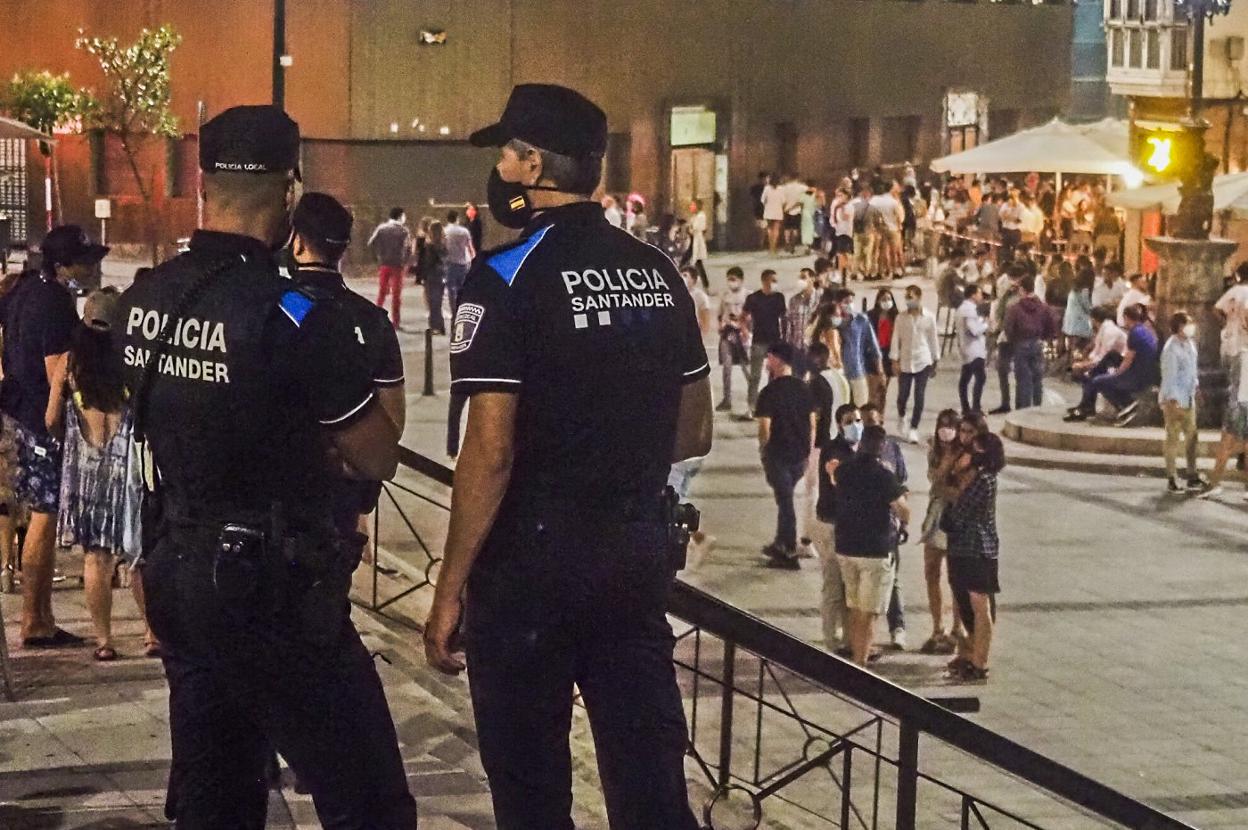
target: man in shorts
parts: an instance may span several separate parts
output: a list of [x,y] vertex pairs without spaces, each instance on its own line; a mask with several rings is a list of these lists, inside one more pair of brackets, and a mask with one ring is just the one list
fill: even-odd
[[866,667],[877,618],[886,611],[895,577],[895,561],[893,555],[902,528],[909,522],[909,511],[905,486],[880,462],[880,455],[886,444],[886,433],[882,427],[873,425],[865,428],[855,456],[835,468],[833,485],[836,489],[835,512],[835,547],[845,588],[845,600],[849,610],[849,641],[853,662]]
[[80,226],[64,225],[50,231],[41,245],[42,268],[24,272],[12,289],[0,301],[0,321],[4,334],[2,362],[4,381],[0,389],[0,411],[4,416],[4,430],[11,430],[18,451],[14,488],[17,499],[27,504],[32,512],[23,550],[22,585],[23,589],[22,644],[29,649],[83,645],[84,640],[56,626],[51,601],[54,568],[55,539],[61,472],[61,444],[50,435],[44,422],[51,388],[50,381],[62,368],[68,354],[71,336],[78,323],[75,301],[66,285],[72,279],[83,280],[108,251],[107,247],[90,243]]

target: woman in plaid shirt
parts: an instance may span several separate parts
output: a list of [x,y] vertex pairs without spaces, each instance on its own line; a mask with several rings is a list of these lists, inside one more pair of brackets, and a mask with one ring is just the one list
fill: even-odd
[[989,432],[982,415],[968,414],[960,422],[958,439],[963,448],[962,454],[954,466],[951,483],[957,495],[946,508],[941,524],[948,535],[948,568],[950,586],[967,635],[958,642],[958,654],[949,664],[950,673],[955,679],[973,682],[986,682],[996,608],[995,596],[1000,590],[998,575],[999,538],[996,523],[997,475],[1005,465],[1004,449],[1000,439]]

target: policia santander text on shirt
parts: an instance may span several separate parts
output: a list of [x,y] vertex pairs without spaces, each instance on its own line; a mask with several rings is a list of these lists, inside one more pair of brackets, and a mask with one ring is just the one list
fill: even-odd
[[280,278],[273,254],[290,236],[290,204],[297,177],[298,126],[277,108],[260,106],[230,108],[200,128],[200,163],[204,173],[204,227],[191,238],[189,252],[157,267],[122,295],[123,344],[137,427],[151,454],[143,519],[144,578],[150,623],[162,643],[170,696],[172,760],[166,812],[180,830],[263,828],[267,810],[266,761],[276,747],[308,788],[324,828],[413,828],[417,819],[381,684],[348,614],[347,585],[361,550],[330,521],[335,479],[345,464],[371,480],[389,478],[397,463],[397,431],[378,403],[366,354],[343,307]]
[[572,90],[554,85],[516,86],[499,123],[473,135],[474,144],[502,147],[488,186],[489,206],[497,221],[523,230],[517,242],[479,256],[465,283],[450,345],[454,391],[471,396],[466,438],[459,458],[445,556],[424,638],[430,663],[450,673],[465,667],[450,645],[462,607],[468,672],[483,765],[489,779],[497,825],[502,830],[571,830],[571,776],[568,737],[574,684],[580,689],[591,720],[610,823],[613,830],[693,830],[697,825],[689,808],[683,766],[687,729],[672,663],[673,637],[664,612],[676,565],[669,556],[661,496],[672,461],[706,454],[711,442],[709,368],[691,301],[673,264],[662,252],[611,226],[589,195],[598,184],[608,125],[602,110]]

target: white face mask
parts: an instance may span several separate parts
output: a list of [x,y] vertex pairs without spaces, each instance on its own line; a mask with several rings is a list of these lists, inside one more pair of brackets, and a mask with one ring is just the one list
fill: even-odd
[[1197,326],[1193,323],[1189,323],[1182,328],[1182,332],[1185,337],[1190,339],[1195,337],[1197,330]]
[[799,292],[805,292],[809,289],[811,284],[809,280],[805,279],[800,279],[798,282],[798,286]]
[[880,301],[880,308],[884,311],[888,311],[892,309],[894,305],[892,300],[888,299],[884,299]]

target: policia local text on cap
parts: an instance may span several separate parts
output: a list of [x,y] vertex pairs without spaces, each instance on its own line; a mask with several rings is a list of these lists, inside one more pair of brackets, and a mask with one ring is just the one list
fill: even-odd
[[152,455],[143,515],[143,576],[150,624],[162,643],[170,696],[172,759],[166,814],[181,828],[252,828],[264,826],[267,804],[266,763],[276,748],[309,789],[323,827],[411,830],[417,821],[392,722],[374,666],[350,620],[347,592],[361,544],[334,527],[335,484],[345,462],[366,479],[388,479],[397,464],[397,432],[375,397],[373,373],[349,318],[334,300],[319,299],[280,277],[273,253],[288,241],[299,145],[298,126],[275,107],[251,106],[228,109],[200,128],[200,161],[204,174],[204,227],[191,238],[189,251],[139,278],[120,298],[120,336],[139,435]]
[[489,778],[497,827],[572,830],[568,731],[574,683],[579,687],[590,714],[611,827],[621,830],[693,830],[698,826],[689,807],[683,769],[686,727],[672,663],[673,638],[664,612],[677,563],[671,558],[662,495],[672,462],[707,454],[711,440],[710,371],[691,300],[673,263],[662,252],[609,225],[590,195],[598,185],[608,129],[604,112],[577,92],[553,85],[516,86],[498,123],[473,134],[472,143],[502,148],[488,182],[489,207],[502,224],[523,229],[517,242],[479,255],[464,285],[451,342],[452,392],[472,397],[466,436],[458,462],[445,555],[424,637],[430,664],[453,674],[466,666],[451,644],[464,608],[466,657],[483,766]]

